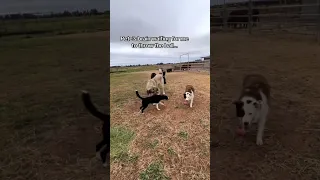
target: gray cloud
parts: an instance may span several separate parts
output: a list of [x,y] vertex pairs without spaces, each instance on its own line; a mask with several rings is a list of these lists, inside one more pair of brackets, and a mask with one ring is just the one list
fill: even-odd
[[[194,59],[211,54],[210,53],[210,1],[179,0],[169,0],[157,1],[139,0],[131,1],[120,0],[116,1],[111,1],[110,38],[110,53],[111,65],[145,64],[149,64],[175,62],[179,62],[179,55],[189,52],[190,54],[190,58]],[[138,36],[143,37],[147,36],[151,37],[166,36],[189,37],[189,41],[185,42],[174,42],[174,44],[180,48],[161,48],[143,49],[131,48],[131,43],[138,43],[136,42],[126,42],[120,41],[120,36]],[[143,43],[156,43],[154,42],[140,42]],[[163,42],[155,41],[158,43],[165,43]]]

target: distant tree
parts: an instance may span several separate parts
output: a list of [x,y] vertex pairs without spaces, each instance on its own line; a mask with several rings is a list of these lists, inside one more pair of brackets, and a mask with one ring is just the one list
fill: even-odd
[[32,19],[37,18],[37,16],[33,14],[29,13],[23,13],[22,16],[24,19]]
[[8,20],[27,19],[45,18],[64,17],[77,16],[75,17],[82,16],[92,16],[104,14],[108,14],[111,12],[109,11],[100,12],[96,9],[90,9],[92,10],[87,10],[81,11],[77,10],[72,12],[70,12],[66,10],[64,12],[60,12],[47,14],[41,14],[25,13],[19,14],[21,13],[9,14],[8,14],[0,16],[0,19]]
[[65,11],[62,13],[63,17],[68,17],[72,15],[69,11]]
[[78,10],[75,11],[74,12],[73,10],[72,15],[77,17],[82,15],[81,14]]
[[90,12],[86,10],[84,10],[83,12],[82,10],[82,15],[86,16],[90,15]]
[[17,19],[22,19],[22,15],[19,13],[15,14],[10,14],[10,19],[16,20]]
[[97,15],[98,14],[98,10],[96,9],[91,9],[90,11],[90,15]]

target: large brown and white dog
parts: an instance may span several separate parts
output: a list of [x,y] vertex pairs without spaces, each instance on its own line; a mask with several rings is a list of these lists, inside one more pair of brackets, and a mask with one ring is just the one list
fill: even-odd
[[242,86],[242,90],[240,96],[238,100],[233,103],[236,105],[236,110],[238,119],[240,120],[241,126],[247,133],[252,123],[258,123],[258,130],[256,138],[256,145],[263,145],[263,139],[262,141],[265,125],[269,111],[270,91],[270,86],[265,77],[261,75],[257,74],[252,74],[244,77]]
[[146,87],[148,95],[152,94],[153,93],[157,93],[159,96],[160,92],[160,88],[159,87],[163,88],[162,89],[163,94],[165,94],[164,85],[165,84],[166,84],[165,72],[161,67],[159,70],[159,74],[152,73],[151,75],[151,79],[148,82]]
[[190,102],[190,107],[192,108],[194,97],[194,95],[195,91],[193,86],[191,85],[187,85],[184,93],[184,98],[185,100]]
[[152,73],[151,76],[151,77],[148,81],[146,86],[147,94],[148,96],[152,96],[153,95],[158,94],[159,90],[157,83],[154,78],[156,75],[156,73]]

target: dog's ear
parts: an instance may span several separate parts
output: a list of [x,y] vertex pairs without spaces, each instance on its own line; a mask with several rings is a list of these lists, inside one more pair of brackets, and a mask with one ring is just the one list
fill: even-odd
[[231,103],[235,105],[239,105],[243,104],[243,102],[239,100],[235,100]]
[[253,103],[253,104],[256,109],[260,109],[262,104],[262,100],[258,100],[258,101]]
[[156,73],[152,73],[151,75],[151,79],[153,79],[156,75]]
[[238,100],[234,101],[233,102],[233,103],[236,107],[236,113],[237,117],[242,118],[244,116],[244,112],[243,108],[244,104],[242,101]]

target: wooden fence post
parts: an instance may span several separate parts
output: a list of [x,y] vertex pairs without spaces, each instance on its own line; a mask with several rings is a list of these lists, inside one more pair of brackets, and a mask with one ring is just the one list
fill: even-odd
[[188,54],[188,69],[186,70],[190,71],[189,62],[189,52]]
[[249,7],[248,11],[249,9],[248,16],[249,16],[248,19],[248,24],[247,25],[249,30],[249,34],[252,34],[252,0],[249,0]]
[[320,46],[320,0],[318,0],[317,3],[318,8],[317,19],[318,23],[317,21],[317,41]]
[[227,6],[225,0],[224,0],[223,9],[223,28],[226,29],[227,27],[228,14],[226,13],[228,13],[227,10]]
[[180,69],[181,72],[182,70],[181,57],[181,56],[180,54],[179,60],[181,61],[179,63]]

